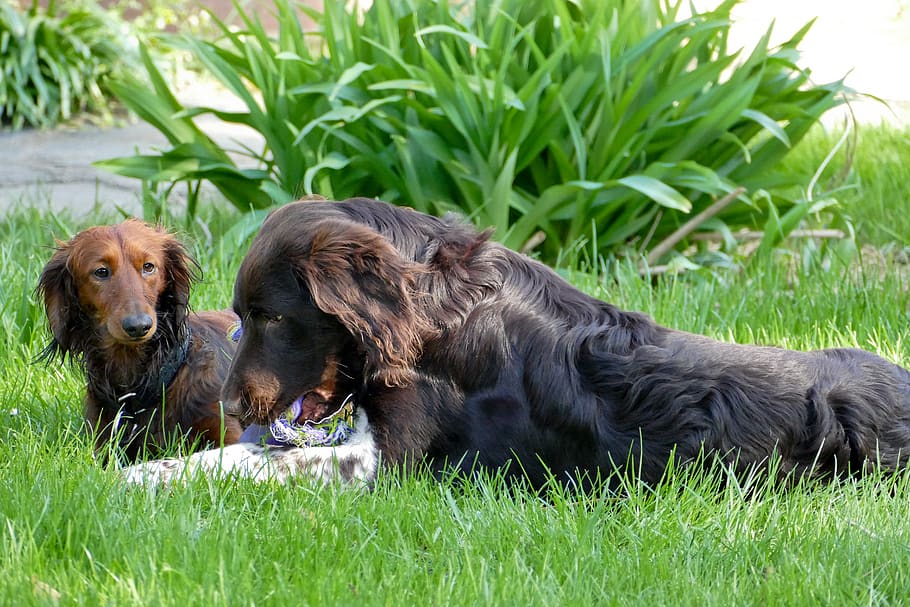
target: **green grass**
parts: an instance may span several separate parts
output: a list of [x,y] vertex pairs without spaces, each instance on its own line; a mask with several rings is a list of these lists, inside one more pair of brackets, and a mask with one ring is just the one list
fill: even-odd
[[[845,215],[853,222],[862,241],[881,246],[907,246],[910,242],[910,182],[907,175],[910,164],[910,126],[899,128],[884,124],[880,125],[861,125],[853,131],[820,178],[818,192],[823,195],[829,193],[841,202],[845,210]],[[817,127],[794,150],[787,160],[788,167],[802,173],[815,171],[843,135],[843,128],[825,129]]]
[[[87,224],[117,219],[100,213],[78,221],[30,209],[10,215],[0,225],[0,517],[0,605],[541,605],[729,605],[902,604],[910,581],[910,475],[880,475],[855,483],[797,487],[790,491],[674,474],[656,490],[631,485],[624,496],[594,495],[584,498],[554,492],[547,501],[501,487],[495,478],[458,487],[421,478],[382,477],[373,493],[200,479],[165,491],[125,488],[114,471],[93,462],[89,441],[80,431],[81,378],[70,369],[30,364],[47,337],[43,315],[31,295],[53,235],[64,237]],[[606,281],[589,274],[570,274],[581,288],[625,308],[644,310],[665,324],[729,340],[780,344],[800,349],[844,345],[864,347],[905,365],[910,362],[905,336],[910,298],[905,274],[860,264],[847,272],[827,272],[812,262],[804,274],[783,261],[756,261],[740,272],[702,273],[650,283],[638,279],[631,267],[619,266]],[[197,224],[189,230],[207,275],[192,297],[197,309],[228,306],[232,279],[244,248],[217,242],[230,219],[216,215],[210,223],[214,243]]]

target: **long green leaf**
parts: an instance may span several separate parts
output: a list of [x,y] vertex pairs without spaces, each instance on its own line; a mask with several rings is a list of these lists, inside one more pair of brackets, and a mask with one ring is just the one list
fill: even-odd
[[[811,215],[789,212],[796,202],[783,190],[811,177],[782,172],[780,162],[846,89],[842,83],[815,85],[798,62],[798,47],[809,26],[778,47],[770,47],[770,27],[755,44],[740,51],[727,48],[734,0],[724,0],[714,9],[682,17],[682,0],[484,0],[468,3],[375,0],[361,12],[348,10],[344,2],[326,3],[322,10],[304,9],[317,28],[305,33],[290,0],[274,0],[280,29],[274,36],[238,1],[234,5],[243,27],[233,28],[215,18],[219,40],[167,36],[247,106],[243,112],[181,107],[146,54],[147,85],[123,79],[115,87],[134,110],[164,132],[173,146],[198,145],[200,163],[165,150],[167,174],[157,165],[118,165],[117,170],[210,180],[239,208],[259,207],[310,191],[331,195],[382,196],[432,212],[457,209],[478,223],[496,225],[497,237],[516,247],[541,230],[548,237],[537,251],[548,260],[595,229],[601,254],[615,253],[630,242],[659,241],[680,226],[684,215],[706,208],[713,200],[742,185],[750,192],[709,220],[712,228],[726,235],[761,221],[774,228],[773,212],[798,223]],[[192,122],[203,114],[253,129],[263,137],[262,149],[221,149]],[[257,163],[258,174],[242,172],[231,159],[239,151]],[[767,189],[774,211],[752,193]]]
[[657,179],[644,175],[630,175],[616,180],[616,182],[639,192],[664,207],[687,213],[691,210],[691,202],[676,190]]

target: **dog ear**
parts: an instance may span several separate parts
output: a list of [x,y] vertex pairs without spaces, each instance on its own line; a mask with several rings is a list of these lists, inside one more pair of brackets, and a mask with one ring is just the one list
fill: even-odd
[[166,274],[165,288],[159,297],[158,304],[159,310],[173,312],[174,329],[182,327],[186,321],[192,284],[201,278],[201,269],[198,263],[189,253],[185,246],[177,237],[161,228],[158,230],[166,235],[163,245],[166,266],[164,270]]
[[36,298],[43,299],[47,319],[53,340],[39,354],[38,359],[47,362],[59,355],[64,360],[68,356],[80,358],[84,352],[90,328],[89,318],[82,309],[75,279],[70,268],[71,244],[58,241],[56,250],[44,268],[35,291]]
[[416,277],[424,269],[421,265],[402,258],[388,240],[368,227],[348,221],[324,220],[311,228],[311,238],[303,240],[308,250],[299,251],[295,261],[297,271],[308,287],[315,304],[325,313],[335,316],[353,335],[361,340],[366,353],[366,372],[391,387],[406,384],[422,348],[423,341],[435,331],[414,299]]

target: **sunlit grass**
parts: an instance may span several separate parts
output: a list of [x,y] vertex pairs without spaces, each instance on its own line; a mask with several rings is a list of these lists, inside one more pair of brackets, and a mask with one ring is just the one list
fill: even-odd
[[885,124],[875,125],[864,124],[853,127],[845,142],[839,149],[836,145],[843,135],[843,127],[825,130],[818,126],[794,150],[787,160],[788,167],[800,172],[817,170],[826,156],[834,149],[838,150],[818,181],[818,193],[832,196],[840,202],[847,215],[856,227],[862,241],[888,247],[905,247],[910,241],[910,150],[910,127],[896,128]]
[[[49,336],[32,292],[54,236],[62,238],[91,223],[117,221],[117,214],[54,218],[46,212],[27,210],[11,214],[0,225],[0,511],[0,604],[185,605],[720,605],[901,604],[910,580],[910,482],[907,475],[876,475],[861,482],[798,486],[790,490],[740,484],[731,479],[675,472],[658,488],[630,485],[621,495],[554,492],[544,498],[503,487],[496,478],[455,485],[418,477],[383,476],[372,493],[200,479],[159,492],[123,486],[114,470],[97,464],[81,428],[82,380],[73,369],[31,363]],[[904,273],[858,262],[847,272],[809,263],[807,273],[779,259],[746,263],[741,270],[641,280],[632,265],[609,266],[609,274],[570,273],[580,288],[623,307],[646,311],[663,324],[739,342],[773,343],[798,348],[858,345],[905,364],[910,363],[905,340],[909,299]],[[220,215],[181,229],[198,256],[207,277],[192,295],[196,309],[227,307],[243,250],[219,239],[231,221]]]

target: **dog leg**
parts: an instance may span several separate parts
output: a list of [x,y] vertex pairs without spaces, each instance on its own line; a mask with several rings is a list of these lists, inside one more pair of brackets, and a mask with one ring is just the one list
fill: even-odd
[[313,447],[305,448],[264,446],[242,443],[196,453],[185,458],[150,461],[125,468],[121,473],[127,482],[149,486],[167,484],[199,474],[217,477],[231,476],[261,481],[272,480],[283,483],[295,479],[313,479],[325,484],[337,481],[347,485],[367,485],[374,480],[379,462],[379,456],[365,412],[357,411],[355,432],[344,444],[333,447]]

